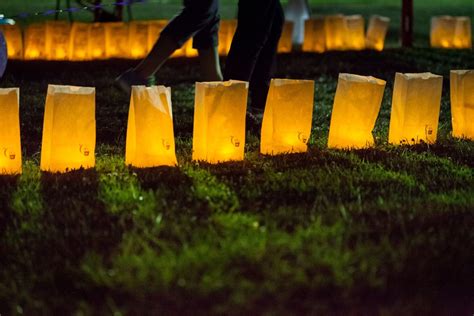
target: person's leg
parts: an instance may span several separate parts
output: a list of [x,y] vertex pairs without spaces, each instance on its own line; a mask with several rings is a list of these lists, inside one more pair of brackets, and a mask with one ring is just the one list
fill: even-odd
[[238,23],[236,31],[234,35],[229,53],[226,60],[226,65],[224,73],[224,79],[227,80],[233,79],[237,80],[250,81],[253,72],[258,59],[259,54],[266,42],[270,32],[277,0],[239,0],[238,11]]
[[147,56],[138,66],[134,68],[134,72],[144,78],[154,75],[175,50],[179,48],[195,34],[206,27],[210,24],[215,23],[216,19],[218,24],[218,0],[185,0],[183,9],[179,15],[172,19],[164,29],[151,51]]
[[201,69],[201,77],[203,81],[221,81],[223,78],[221,71],[218,49],[218,39],[219,23],[220,19],[218,14],[215,19],[193,36],[193,48],[198,50]]
[[279,0],[260,0],[257,2],[250,0],[239,0],[239,6],[238,27],[232,42],[231,49],[227,58],[224,76],[224,80],[234,79],[248,81],[250,82],[250,94],[253,108],[264,108],[270,80],[272,68],[274,67],[276,57],[278,42],[281,35],[284,19],[283,11]]
[[278,45],[284,24],[284,12],[278,0],[275,10],[269,35],[262,49],[261,50],[254,68],[250,81],[249,88],[251,99],[251,106],[255,109],[263,110],[265,106],[270,83],[276,63]]
[[223,81],[223,76],[221,70],[219,56],[217,46],[212,46],[214,47],[198,49],[201,71],[201,77],[202,81]]

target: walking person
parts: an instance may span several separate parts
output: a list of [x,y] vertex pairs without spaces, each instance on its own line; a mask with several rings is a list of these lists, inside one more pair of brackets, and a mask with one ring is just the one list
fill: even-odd
[[201,75],[203,81],[221,81],[222,77],[217,46],[218,46],[218,33],[220,18],[218,0],[184,0],[183,8],[179,15],[172,19],[162,31],[159,38],[148,55],[138,66],[125,72],[116,79],[117,84],[124,90],[128,92],[132,85],[147,85],[154,75],[174,52],[181,47],[192,37],[193,39],[193,48],[198,50],[201,67]]
[[282,31],[284,23],[284,13],[281,4],[279,0],[239,0],[238,7],[238,23],[237,27],[226,62],[224,77],[225,80],[240,80],[249,82],[249,89],[251,101],[250,112],[257,113],[262,112],[265,106],[268,91],[273,71],[276,63],[276,59],[278,44]]

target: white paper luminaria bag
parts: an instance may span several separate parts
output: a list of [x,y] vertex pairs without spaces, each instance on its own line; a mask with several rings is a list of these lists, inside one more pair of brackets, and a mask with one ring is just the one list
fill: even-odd
[[311,132],[312,119],[314,99],[314,81],[307,80],[272,79],[268,95],[262,124],[261,141],[261,154],[275,155],[285,153],[307,152],[307,145]]
[[362,76],[351,74],[340,74],[332,111],[328,143],[328,147],[333,148],[360,148],[369,147],[374,145],[374,139],[372,133],[382,102],[386,82],[376,78],[368,76]]
[[41,170],[52,172],[66,172],[72,170],[83,168],[91,168],[95,166],[96,127],[95,112],[95,88],[87,87],[49,85],[46,99],[41,157]]
[[22,162],[20,132],[19,107],[19,88],[10,88],[8,89],[0,89],[0,175],[20,174],[22,171]]
[[244,156],[245,138],[245,124],[248,90],[248,83],[240,81],[229,81],[225,82],[208,82],[196,83],[194,123],[193,148],[193,160],[215,163],[230,161],[238,161],[243,160]]
[[393,91],[391,117],[389,131],[389,143],[397,145],[404,144],[416,144],[421,142],[430,143],[434,143],[437,138],[438,123],[440,111],[441,98],[443,77],[429,73],[405,74],[397,73],[395,79]]
[[451,95],[451,110],[452,118],[453,136],[463,138],[474,140],[474,70],[452,70],[450,75]]
[[163,86],[155,86],[151,87],[139,86],[133,86],[132,91],[129,114],[126,144],[126,164],[142,168],[161,166],[175,166],[177,162],[175,151],[175,147],[172,110],[171,101],[171,89]]
[[375,16],[371,16],[368,27],[366,37],[366,48],[375,50],[380,51],[384,50],[385,43],[385,39],[389,28],[390,20],[388,17],[373,15]]

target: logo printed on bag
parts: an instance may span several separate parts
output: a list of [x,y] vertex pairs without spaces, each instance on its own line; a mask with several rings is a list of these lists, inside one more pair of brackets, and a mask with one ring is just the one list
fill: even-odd
[[433,128],[431,126],[427,125],[426,124],[425,131],[426,135],[432,135],[433,133]]
[[239,147],[240,146],[240,142],[239,139],[233,136],[231,136],[231,142],[235,147]]
[[302,143],[306,144],[307,143],[307,139],[306,135],[303,134],[305,133],[299,132],[298,133],[298,138],[301,142],[302,140]]
[[11,152],[8,148],[4,148],[4,156],[10,159],[10,160],[14,160],[16,158],[16,154],[12,151]]
[[169,141],[165,139],[162,139],[162,143],[163,147],[167,150],[169,150],[171,146],[170,145]]
[[90,153],[89,148],[84,145],[80,145],[80,152],[83,153],[84,156],[88,157]]

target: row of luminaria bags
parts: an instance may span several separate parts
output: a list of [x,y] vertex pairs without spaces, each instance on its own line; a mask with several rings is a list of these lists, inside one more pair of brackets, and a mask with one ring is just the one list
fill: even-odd
[[[156,20],[154,21],[135,21],[128,23],[117,22],[111,23],[69,23],[65,21],[50,21],[43,23],[32,24],[26,27],[23,33],[19,25],[0,25],[0,29],[6,37],[8,49],[8,58],[15,59],[36,60],[36,59],[81,61],[86,60],[97,60],[115,58],[143,58],[150,51],[166,24],[167,20]],[[305,21],[305,32],[302,50],[306,52],[322,52],[334,50],[356,50],[369,49],[382,51],[389,26],[390,19],[379,16],[371,16],[366,33],[364,18],[360,15],[327,15],[313,18]],[[471,22],[469,17],[438,16],[432,18],[431,27],[431,46],[441,48],[454,48],[459,49],[472,47]],[[237,20],[223,20],[219,26],[219,55],[227,55],[237,26]],[[286,22],[283,31],[279,44],[278,51],[282,53],[288,53],[292,51],[292,42],[293,22]],[[193,57],[197,55],[197,51],[192,48],[192,42],[188,41],[183,47],[174,53],[173,57]]]
[[[167,20],[157,20],[153,21],[135,21],[128,23],[117,22],[109,23],[87,23],[60,21],[52,21],[28,25],[23,32],[20,26],[0,25],[0,29],[5,35],[8,48],[9,59],[41,60],[70,60],[74,61],[107,59],[114,58],[143,58],[150,51],[166,24]],[[388,28],[388,18],[375,16],[371,18],[366,39],[364,18],[359,15],[350,16],[337,15],[321,18],[324,24],[320,25],[321,19],[307,20],[305,24],[306,34],[302,50],[309,52],[321,52],[327,50],[358,50],[367,48],[372,49],[382,50]],[[237,20],[224,20],[220,22],[219,35],[219,55],[227,55],[237,26]],[[293,23],[287,21],[284,26],[278,49],[279,53],[288,53],[292,51],[293,45],[292,41]],[[173,54],[173,57],[192,57],[197,56],[197,51],[193,49],[191,40]],[[320,44],[321,37],[325,43]]]
[[[95,88],[49,85],[46,99],[40,169],[44,171],[61,172],[82,168],[91,168],[95,166],[96,123],[95,118]],[[248,83],[239,81],[196,83],[195,99],[193,147],[192,160],[214,163],[243,160],[246,134],[245,124],[248,88]],[[133,86],[131,96],[126,143],[126,164],[137,167],[173,166],[177,164],[174,136],[170,88],[162,86]],[[260,150],[262,154],[271,155],[306,152],[311,131],[314,102],[314,80],[272,79],[262,123]],[[409,74],[396,73],[394,85],[388,143],[397,144],[435,143],[437,136],[443,77],[429,73]],[[377,78],[350,74],[340,74],[333,106],[328,142],[328,148],[365,148],[375,145],[372,132],[380,109],[386,82]],[[22,169],[19,114],[19,88],[0,89],[0,174],[20,174]],[[474,70],[451,71],[451,105],[453,136],[474,140]]]

